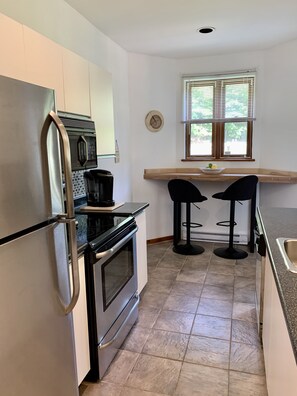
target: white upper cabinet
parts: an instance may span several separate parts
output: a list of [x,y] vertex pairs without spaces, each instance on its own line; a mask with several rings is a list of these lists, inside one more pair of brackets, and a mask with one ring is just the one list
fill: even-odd
[[65,106],[65,110],[69,112],[87,115],[91,116],[90,105],[89,78],[89,73],[88,62],[83,58],[72,52],[68,50],[63,48],[63,72],[64,86]]
[[0,74],[6,76],[17,79],[21,80],[25,80],[25,60],[23,41],[23,26],[15,21],[9,18],[2,14],[0,14],[0,52],[1,56],[0,67]]
[[97,143],[97,155],[115,155],[114,111],[112,79],[112,74],[92,63],[26,26],[11,19],[0,13],[0,51],[1,55],[0,68],[0,74],[49,88],[54,89],[56,97],[56,108],[59,110],[91,116],[96,125]]
[[24,42],[25,50],[26,72],[26,80],[34,84],[54,89],[56,96],[56,108],[60,110],[65,110],[64,98],[63,75],[63,71],[62,54],[63,48],[47,38],[25,26],[24,27]]
[[90,90],[91,112],[92,119],[94,120],[96,128],[97,144],[97,155],[103,155],[114,154],[115,152],[114,116],[113,98],[112,79],[112,74],[89,62],[90,82]]

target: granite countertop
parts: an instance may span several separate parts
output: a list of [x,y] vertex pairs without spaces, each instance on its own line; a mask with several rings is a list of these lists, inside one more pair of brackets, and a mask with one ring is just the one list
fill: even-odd
[[275,239],[279,237],[290,238],[297,238],[297,208],[272,208],[260,207],[258,210],[259,217],[266,242],[267,249],[271,263],[285,319],[286,319],[288,331],[290,337],[295,358],[297,363],[297,274],[291,272],[287,269]]

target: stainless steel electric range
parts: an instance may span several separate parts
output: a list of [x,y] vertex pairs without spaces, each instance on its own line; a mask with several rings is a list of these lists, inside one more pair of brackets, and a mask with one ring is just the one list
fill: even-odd
[[137,274],[136,251],[136,236],[137,226],[135,220],[132,216],[125,217],[107,213],[93,213],[76,214],[78,225],[78,238],[86,238],[87,246],[85,251],[86,281],[89,335],[90,349],[91,369],[86,378],[91,381],[96,381],[102,378],[107,369],[127,335],[131,329],[138,316]]

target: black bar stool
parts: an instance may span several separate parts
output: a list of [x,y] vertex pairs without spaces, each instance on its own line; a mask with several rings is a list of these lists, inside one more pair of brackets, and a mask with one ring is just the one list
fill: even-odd
[[[186,180],[180,179],[174,179],[169,181],[168,186],[169,193],[171,198],[174,203],[174,244],[173,251],[179,254],[188,255],[195,255],[200,254],[204,252],[204,248],[200,246],[195,246],[191,245],[190,240],[190,227],[200,227],[203,225],[196,223],[191,223],[191,210],[190,203],[196,203],[205,201],[207,198],[201,195],[201,194],[197,187],[190,182]],[[182,223],[186,226],[186,244],[178,244],[181,238],[181,203],[186,203],[186,222]]]
[[[240,249],[235,249],[233,246],[234,226],[236,225],[235,218],[235,201],[255,200],[258,177],[254,175],[250,175],[241,178],[230,185],[224,192],[220,192],[213,195],[213,198],[230,201],[230,220],[226,221],[218,222],[217,225],[222,226],[226,226],[230,227],[229,234],[229,244],[228,248],[218,248],[214,250],[214,254],[220,257],[230,259],[242,259],[248,256],[248,253]],[[251,217],[256,215],[252,213]]]

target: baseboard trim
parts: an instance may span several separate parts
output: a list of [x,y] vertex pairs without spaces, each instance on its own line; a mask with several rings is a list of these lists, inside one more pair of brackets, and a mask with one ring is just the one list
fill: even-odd
[[173,240],[173,236],[166,236],[164,237],[163,237],[147,240],[147,243],[148,245],[162,242],[169,241]]
[[[191,241],[202,241],[209,242],[224,243],[228,243],[229,241],[229,233],[209,232],[207,232],[191,231],[190,236]],[[241,234],[234,233],[233,239],[233,243],[236,244],[244,244],[244,245],[248,244],[248,236],[247,234],[239,233]],[[186,232],[184,229],[182,232],[182,237],[185,241],[186,239]]]

